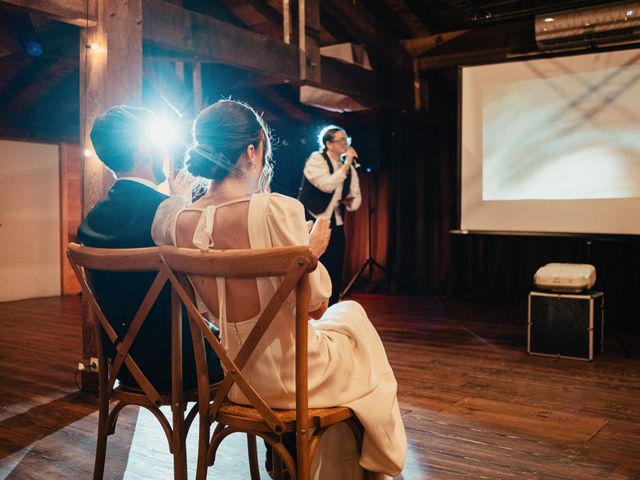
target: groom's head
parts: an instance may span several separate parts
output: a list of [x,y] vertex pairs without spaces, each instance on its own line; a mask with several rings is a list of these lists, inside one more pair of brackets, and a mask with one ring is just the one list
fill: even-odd
[[152,176],[152,180],[159,183],[165,179],[162,172],[163,156],[162,149],[148,138],[146,133],[155,119],[153,112],[144,108],[122,105],[118,105],[110,108],[95,120],[90,135],[94,150],[102,162],[119,177],[143,170],[149,170]]

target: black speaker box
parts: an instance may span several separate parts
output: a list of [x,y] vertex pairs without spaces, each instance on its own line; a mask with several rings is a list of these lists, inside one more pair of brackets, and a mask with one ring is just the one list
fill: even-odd
[[591,360],[602,351],[602,346],[604,322],[604,296],[602,292],[592,292],[565,294],[532,291],[529,295],[528,336],[528,350],[529,354],[587,360]]

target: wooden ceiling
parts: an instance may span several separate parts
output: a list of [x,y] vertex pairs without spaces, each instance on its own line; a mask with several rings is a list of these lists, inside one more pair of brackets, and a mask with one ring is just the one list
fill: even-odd
[[[364,101],[370,98],[374,116],[383,108],[412,109],[412,81],[421,77],[414,70],[441,69],[471,62],[500,60],[508,54],[529,53],[536,50],[533,34],[534,15],[609,3],[590,0],[320,0],[320,27],[315,35],[320,46],[349,42],[366,45],[374,72],[360,75],[355,69],[344,70],[339,63],[322,58],[323,82],[329,82],[328,88],[361,93]],[[81,25],[91,22],[95,0],[0,0],[0,137],[56,142],[79,142],[79,129],[82,50],[79,45]],[[257,106],[272,123],[302,125],[334,118],[334,114],[301,104],[298,95],[298,83],[283,71],[256,70],[242,62],[256,45],[230,45],[222,61],[212,61],[211,55],[199,59],[176,50],[168,39],[156,38],[148,30],[144,36],[144,99],[165,98],[185,109],[194,108],[192,90],[193,62],[200,62],[204,103],[223,97],[242,98]],[[266,50],[261,54],[277,58],[289,53],[283,41],[283,23],[286,16],[296,19],[298,0],[163,0],[146,0],[143,9],[154,10],[155,18],[144,15],[143,28],[167,17],[190,22],[191,12],[219,21],[239,29],[255,33]],[[38,57],[30,57],[23,48],[25,33],[37,34],[44,52]],[[219,34],[220,29],[211,27],[210,31],[192,31],[193,35]],[[290,15],[283,15],[283,4],[290,4]]]

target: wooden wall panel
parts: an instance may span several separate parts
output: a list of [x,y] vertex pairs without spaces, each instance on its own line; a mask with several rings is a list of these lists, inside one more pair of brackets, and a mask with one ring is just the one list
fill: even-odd
[[64,143],[59,145],[60,159],[60,221],[61,291],[61,295],[71,295],[80,293],[80,286],[72,270],[66,255],[66,247],[69,242],[77,242],[77,229],[81,221],[82,161],[82,148],[78,145]]

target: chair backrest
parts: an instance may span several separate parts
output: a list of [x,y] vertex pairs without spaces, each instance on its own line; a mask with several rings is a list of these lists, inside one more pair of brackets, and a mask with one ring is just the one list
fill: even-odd
[[[274,433],[281,434],[285,427],[251,385],[250,381],[243,375],[242,370],[260,340],[289,295],[295,291],[296,305],[295,340],[296,350],[296,415],[299,428],[308,431],[308,386],[307,377],[308,307],[310,295],[309,273],[317,267],[317,259],[308,246],[294,246],[263,249],[212,251],[172,247],[159,247],[163,263],[168,267],[170,279],[178,295],[187,308],[192,330],[198,329],[215,351],[226,371],[224,379],[217,392],[210,410],[213,419],[234,383],[257,410]],[[207,276],[213,278],[242,278],[283,277],[280,285],[266,306],[235,358],[231,358],[207,326],[206,321],[199,312],[195,304],[188,279],[189,275]],[[196,365],[204,352],[200,349],[196,349]],[[199,378],[198,385],[201,390],[208,384]]]
[[[130,350],[145,320],[169,279],[166,267],[163,266],[158,247],[127,249],[112,249],[94,248],[72,243],[68,247],[67,252],[71,265],[80,283],[84,297],[88,303],[96,321],[96,345],[101,362],[105,362],[106,356],[103,349],[102,340],[104,336],[113,344],[116,354],[110,365],[110,375],[107,375],[107,364],[100,365],[100,376],[101,388],[106,388],[105,393],[110,397],[117,377],[123,365],[125,365],[151,404],[158,405],[162,403],[160,394],[132,357]],[[156,276],[132,319],[124,336],[119,337],[97,300],[92,281],[92,273],[97,271],[112,272],[157,272]],[[175,342],[172,334],[172,366],[176,360],[181,363],[182,351],[180,342]],[[172,328],[178,328],[179,316],[174,315],[177,319],[172,318]],[[178,390],[182,390],[180,373]]]

